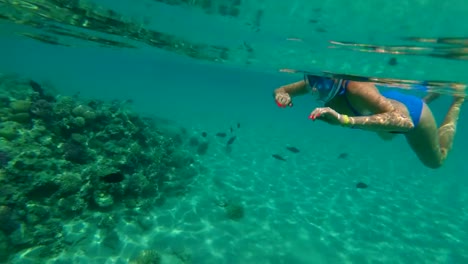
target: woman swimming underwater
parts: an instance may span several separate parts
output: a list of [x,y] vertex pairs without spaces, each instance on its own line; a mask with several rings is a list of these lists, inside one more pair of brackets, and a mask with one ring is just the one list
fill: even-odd
[[369,82],[360,82],[329,78],[310,75],[305,75],[303,80],[277,88],[274,92],[276,103],[281,107],[292,106],[292,97],[310,93],[319,100],[323,102],[325,107],[317,108],[308,116],[313,120],[321,120],[333,125],[339,125],[347,127],[377,132],[380,137],[386,140],[392,139],[395,134],[404,134],[410,146],[424,165],[430,168],[438,168],[442,166],[452,146],[461,105],[463,104],[465,95],[454,95],[453,101],[442,124],[438,127],[431,111],[427,104],[437,98],[439,94],[429,93],[424,99],[392,90],[380,92],[374,84]]

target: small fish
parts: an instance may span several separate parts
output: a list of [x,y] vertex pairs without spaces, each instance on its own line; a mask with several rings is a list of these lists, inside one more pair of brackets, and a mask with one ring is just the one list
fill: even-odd
[[240,123],[237,123],[237,128],[240,128]]
[[[97,108],[99,105],[99,103],[93,100],[92,100],[90,101],[89,101],[87,105],[91,107],[92,108]],[[142,118],[145,120],[148,118],[144,117]]]
[[44,96],[44,91],[40,84],[32,80],[31,79],[29,83],[30,85],[33,90],[34,91],[38,93],[41,97]]
[[216,136],[221,137],[223,138],[227,136],[227,134],[223,132],[220,132],[216,134]]
[[285,159],[281,156],[277,154],[273,154],[272,157],[278,160],[285,161],[287,160]]
[[397,65],[398,63],[397,59],[394,57],[393,57],[389,59],[388,64],[388,65],[393,66]]
[[236,139],[236,136],[231,137],[227,142],[227,145],[231,145]]
[[207,142],[203,142],[199,144],[197,148],[197,153],[200,155],[205,155],[207,152],[209,145],[209,143]]
[[341,153],[340,155],[339,153],[338,159],[345,159],[350,155],[347,153]]
[[286,149],[294,153],[299,153],[300,151],[298,148],[294,147],[286,147]]
[[230,127],[230,132],[233,133],[233,129],[234,128]]
[[202,132],[202,137],[207,137],[207,133],[206,132]]
[[316,32],[323,33],[327,32],[327,30],[325,28],[319,27],[315,29]]
[[105,182],[106,183],[118,183],[124,180],[125,177],[124,176],[121,172],[114,172],[112,173],[111,173],[101,177],[101,181]]
[[367,188],[369,186],[367,184],[362,182],[358,182],[356,185],[356,188],[363,189]]

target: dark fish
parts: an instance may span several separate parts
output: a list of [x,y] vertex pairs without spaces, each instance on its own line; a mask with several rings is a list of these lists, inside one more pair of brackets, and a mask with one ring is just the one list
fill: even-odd
[[102,181],[106,183],[118,183],[124,180],[124,175],[120,172],[115,172],[111,173],[101,177],[101,181]]
[[272,157],[278,160],[285,161],[287,160],[285,159],[281,156],[277,154],[273,154]]
[[240,128],[240,123],[237,123],[237,128]]
[[231,126],[230,128],[230,132],[232,133],[233,132],[233,128]]
[[342,153],[340,154],[339,154],[338,158],[341,159],[345,159],[350,155],[347,153]]
[[223,138],[227,136],[227,134],[223,132],[220,132],[216,134],[216,136],[221,137]]
[[207,137],[207,133],[206,132],[202,132],[202,137]]
[[[97,108],[99,105],[99,103],[93,100],[92,100],[90,101],[89,101],[87,105],[91,107],[92,108]],[[146,120],[145,116],[144,118],[143,116],[143,120]]]
[[327,32],[327,30],[325,28],[319,27],[315,29],[316,32],[323,33]]
[[235,141],[236,137],[237,136],[235,136],[231,137],[227,142],[227,145],[230,145]]
[[294,147],[286,147],[286,149],[294,153],[299,153],[300,151],[298,148]]
[[309,19],[309,21],[308,22],[312,24],[318,23],[318,20],[316,19]]
[[40,84],[39,84],[36,82],[32,80],[31,79],[29,83],[31,87],[35,92],[37,92],[42,98],[44,95],[44,91]]
[[393,66],[397,65],[398,63],[396,58],[394,57],[393,57],[389,59],[388,64],[388,65]]
[[364,189],[368,187],[368,185],[362,182],[358,182],[356,185],[356,188],[363,189]]
[[200,155],[204,155],[206,154],[208,150],[209,144],[208,142],[203,142],[199,144],[197,148],[197,153]]

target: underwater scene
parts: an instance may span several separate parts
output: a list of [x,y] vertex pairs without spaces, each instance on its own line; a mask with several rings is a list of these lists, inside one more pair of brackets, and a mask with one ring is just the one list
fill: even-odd
[[468,24],[462,21],[468,14],[468,4],[463,0],[370,1],[191,0],[0,0],[0,264],[287,264],[468,263],[468,166],[463,148],[468,146],[468,110],[465,101],[468,78]]

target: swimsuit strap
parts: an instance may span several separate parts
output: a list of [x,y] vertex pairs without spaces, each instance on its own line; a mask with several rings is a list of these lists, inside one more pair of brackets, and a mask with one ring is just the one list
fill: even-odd
[[337,95],[341,95],[345,94],[346,91],[349,83],[349,80],[345,80],[342,85],[342,86],[339,91]]

